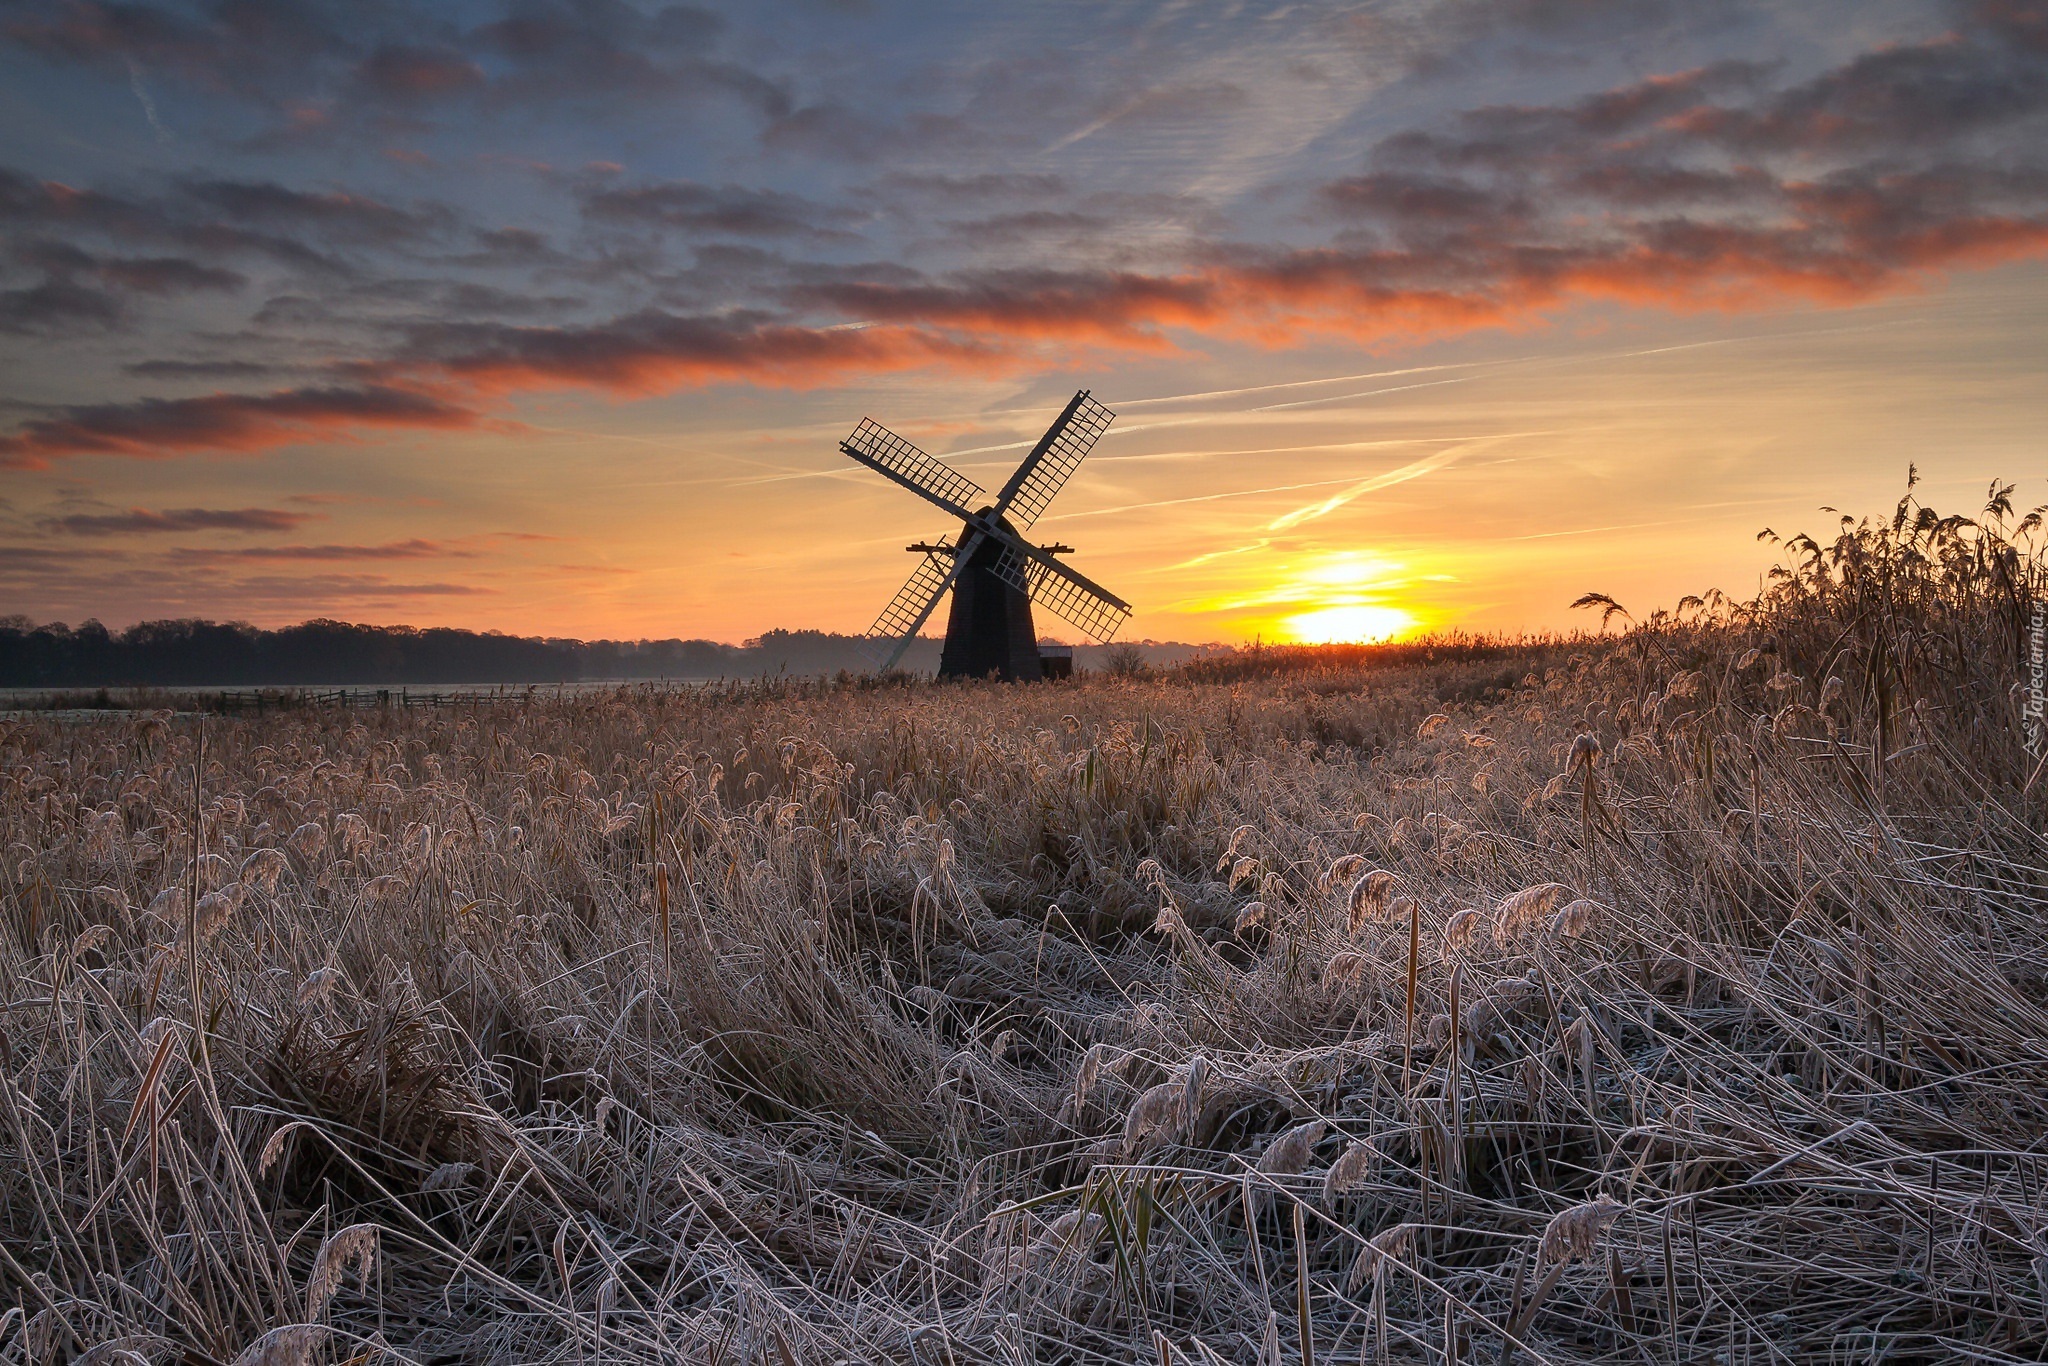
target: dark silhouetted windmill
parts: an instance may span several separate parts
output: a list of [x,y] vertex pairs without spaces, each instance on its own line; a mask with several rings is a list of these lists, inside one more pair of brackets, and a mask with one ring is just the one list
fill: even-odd
[[895,666],[949,589],[954,594],[939,670],[940,676],[1035,680],[1046,676],[1032,621],[1032,603],[1044,606],[1104,644],[1130,615],[1130,606],[1053,558],[1073,548],[1055,544],[1035,547],[1021,536],[1075,472],[1114,417],[1085,390],[1078,393],[1010,477],[992,503],[978,484],[868,419],[840,446],[843,452],[957,518],[963,526],[955,539],[918,543],[907,548],[923,556],[917,568],[867,632],[865,649],[884,671]]

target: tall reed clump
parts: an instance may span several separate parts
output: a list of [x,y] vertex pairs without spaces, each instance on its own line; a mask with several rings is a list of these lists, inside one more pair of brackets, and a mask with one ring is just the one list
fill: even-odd
[[1789,543],[1786,568],[1757,601],[1695,600],[1606,637],[1323,652],[1036,688],[789,682],[512,700],[457,713],[307,709],[236,721],[162,714],[0,718],[0,1362],[1069,1362],[2038,1360],[2048,1353],[2048,811],[2015,727],[2026,623],[2044,593],[2040,521],[2000,492],[1969,521],[1920,509]]

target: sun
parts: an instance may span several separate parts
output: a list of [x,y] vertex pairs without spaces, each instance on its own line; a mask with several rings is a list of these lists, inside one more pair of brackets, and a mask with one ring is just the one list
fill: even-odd
[[1417,623],[1409,613],[1399,607],[1357,604],[1329,606],[1283,618],[1282,625],[1292,639],[1303,644],[1378,643],[1392,639],[1413,628]]

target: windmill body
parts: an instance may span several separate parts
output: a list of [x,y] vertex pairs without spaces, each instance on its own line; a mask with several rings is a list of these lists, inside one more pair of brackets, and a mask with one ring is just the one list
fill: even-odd
[[1072,547],[1030,544],[1022,535],[1074,473],[1114,416],[1084,390],[1076,395],[991,502],[978,484],[868,419],[841,446],[841,451],[960,520],[956,539],[912,544],[920,564],[868,631],[864,648],[885,671],[895,666],[948,591],[953,595],[939,675],[1035,682],[1044,676],[1033,619],[1033,603],[1046,607],[1102,643],[1109,640],[1130,614],[1129,605],[1057,560]]
[[[1004,681],[1039,681],[1043,675],[1030,597],[999,574],[998,566],[1005,549],[1004,542],[985,536],[955,579],[945,640],[938,671],[940,677],[995,678]],[[1016,534],[1006,521],[996,518],[997,529]],[[987,517],[993,508],[982,510]]]

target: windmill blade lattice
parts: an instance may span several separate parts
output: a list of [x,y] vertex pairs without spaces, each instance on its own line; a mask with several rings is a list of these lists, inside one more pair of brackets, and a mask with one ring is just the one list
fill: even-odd
[[987,499],[980,485],[873,421],[865,418],[841,447],[841,451],[962,519],[972,517],[972,510]]
[[894,667],[959,574],[966,558],[984,537],[976,534],[962,545],[947,552],[929,552],[923,555],[911,576],[887,604],[861,641],[860,650],[884,670]]
[[1128,605],[1041,552],[1027,553],[1032,548],[1005,540],[1002,555],[992,570],[1007,583],[1028,595],[1033,604],[1042,605],[1089,635],[1098,644],[1107,644],[1131,614]]
[[1030,526],[1080,466],[1113,419],[1114,414],[1083,391],[1076,396],[1007,483],[997,498],[997,512],[1020,528]]

